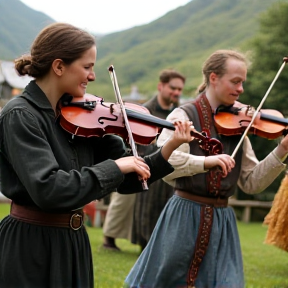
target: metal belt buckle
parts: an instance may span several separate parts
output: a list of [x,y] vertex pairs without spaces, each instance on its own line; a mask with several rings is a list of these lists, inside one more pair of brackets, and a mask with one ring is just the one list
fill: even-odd
[[[75,213],[71,216],[70,221],[70,227],[75,231],[80,229],[83,225],[83,216],[81,214]],[[79,222],[79,226],[78,224],[77,222]]]

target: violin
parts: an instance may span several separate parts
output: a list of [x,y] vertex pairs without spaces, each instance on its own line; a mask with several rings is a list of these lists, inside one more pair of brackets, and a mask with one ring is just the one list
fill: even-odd
[[[103,98],[86,93],[83,97],[73,97],[68,95],[64,97],[60,104],[60,124],[62,128],[73,135],[84,137],[102,137],[107,134],[112,134],[120,136],[123,140],[128,142],[128,135],[120,108],[118,103],[105,102]],[[152,143],[160,132],[163,127],[171,130],[175,130],[175,126],[170,122],[157,117],[150,114],[148,109],[137,104],[131,103],[125,103],[125,110],[128,117],[129,123],[135,143],[143,145],[148,145]],[[199,144],[200,148],[214,155],[222,153],[222,143],[218,140],[213,138],[209,138],[205,132],[200,132],[193,130],[191,134]]]
[[[115,103],[104,102],[103,98],[86,93],[83,97],[72,97],[67,101],[62,102],[60,124],[62,128],[73,135],[84,137],[90,137],[95,136],[102,137],[107,134],[112,134],[120,136],[126,141],[128,141],[128,134],[124,124],[122,112]],[[136,120],[129,122],[133,133],[133,137],[136,143],[146,145],[150,144],[155,138],[158,132],[158,128]],[[126,103],[126,112],[136,110],[143,113],[149,113],[149,111],[144,107],[131,103]]]
[[[215,126],[218,133],[224,135],[228,136],[233,135],[241,135],[246,129],[250,123],[254,113],[256,113],[254,108],[249,105],[246,105],[236,101],[234,105],[229,107],[219,107],[216,111],[214,118]],[[288,119],[285,119],[283,115],[279,111],[271,109],[261,109],[257,114],[253,123],[249,129],[248,133],[272,140],[287,134],[288,130]]]

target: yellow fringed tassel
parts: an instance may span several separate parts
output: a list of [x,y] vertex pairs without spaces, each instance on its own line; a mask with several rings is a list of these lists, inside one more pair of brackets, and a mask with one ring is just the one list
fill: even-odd
[[271,209],[265,218],[263,224],[268,226],[266,237],[264,243],[267,244],[273,245],[287,252],[288,252],[288,172],[285,176],[281,183],[281,184],[274,198]]

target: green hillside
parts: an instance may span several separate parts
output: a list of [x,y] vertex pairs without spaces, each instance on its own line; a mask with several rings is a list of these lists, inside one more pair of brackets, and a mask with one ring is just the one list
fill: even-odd
[[41,12],[36,11],[30,8],[20,1],[18,0],[0,0],[0,59],[8,60],[12,60],[20,55],[24,53],[29,52],[30,47],[33,40],[39,31],[45,26],[50,23],[55,22],[54,20]]
[[279,0],[240,0],[193,0],[186,5],[168,13],[161,18],[149,24],[106,36],[98,40],[98,60],[96,64],[97,80],[96,78],[97,90],[105,95],[105,99],[110,96],[111,88],[107,88],[109,78],[105,70],[112,63],[117,73],[119,85],[123,94],[128,94],[132,84],[137,85],[141,93],[151,96],[151,91],[155,90],[159,72],[163,68],[172,67],[179,70],[187,76],[187,82],[184,94],[193,95],[194,91],[201,81],[201,64],[211,51],[221,48],[239,48],[256,33],[259,25],[257,21],[260,13],[265,10],[274,2],[279,2]]
[[[101,96],[108,100],[114,100],[114,95],[107,67],[114,65],[122,95],[129,95],[132,85],[137,85],[140,93],[150,97],[155,92],[159,71],[165,68],[174,68],[187,75],[187,83],[185,87],[184,94],[188,96],[194,95],[194,91],[201,81],[201,65],[203,61],[213,50],[223,48],[241,48],[249,39],[253,38],[259,27],[258,18],[259,14],[264,11],[275,2],[287,2],[288,0],[192,0],[187,4],[171,11],[162,17],[146,25],[136,27],[123,31],[99,37],[96,37],[98,50],[97,60],[95,68],[97,80],[90,84],[88,92]],[[11,60],[28,51],[32,41],[40,30],[46,25],[55,21],[44,14],[29,8],[18,0],[0,0],[0,59]]]

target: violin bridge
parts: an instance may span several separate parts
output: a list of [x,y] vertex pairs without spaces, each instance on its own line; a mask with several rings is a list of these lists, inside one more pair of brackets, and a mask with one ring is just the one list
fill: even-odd
[[113,114],[114,110],[113,108],[113,104],[111,104],[110,107],[110,114]]
[[246,107],[245,115],[250,117],[254,117],[253,116],[255,112],[255,108],[253,106],[249,105]]

